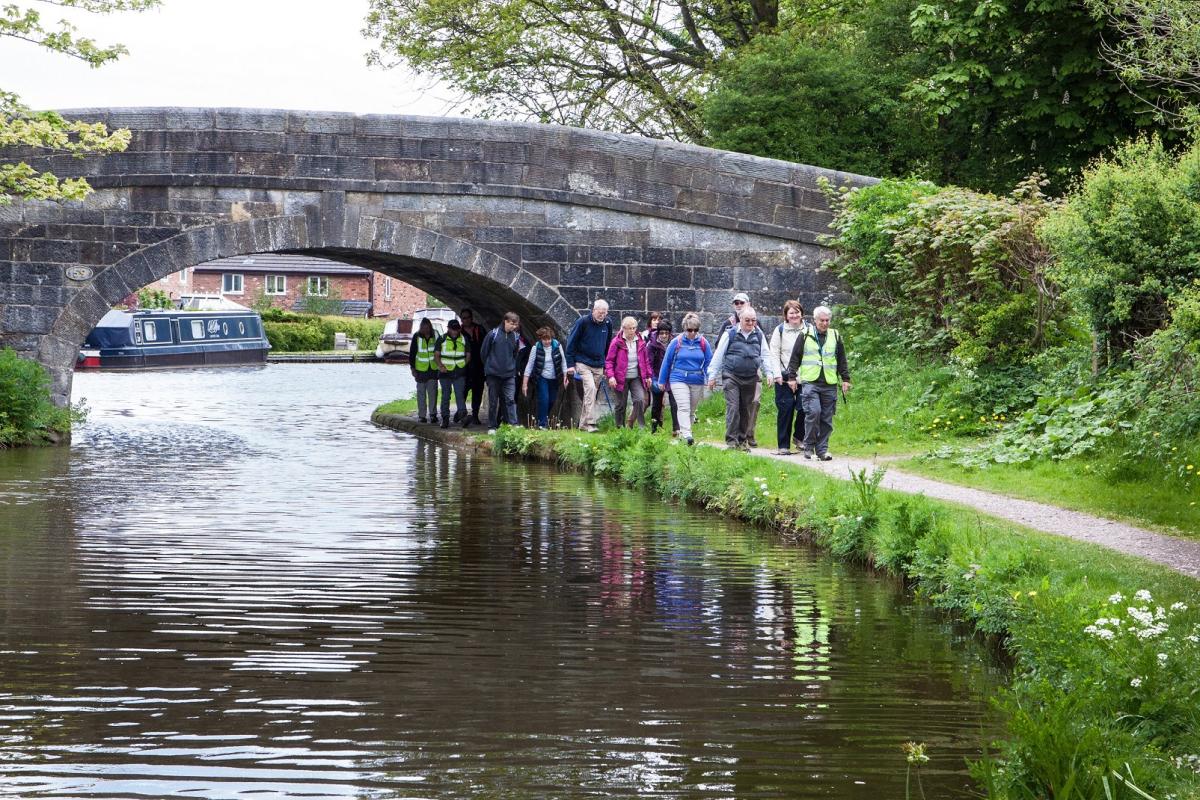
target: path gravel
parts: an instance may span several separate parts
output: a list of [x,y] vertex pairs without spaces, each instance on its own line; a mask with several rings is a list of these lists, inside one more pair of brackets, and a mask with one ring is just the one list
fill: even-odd
[[804,459],[801,455],[782,456],[769,449],[757,448],[752,453],[823,472],[830,476],[849,480],[851,471],[888,467],[880,486],[897,491],[953,502],[974,508],[985,514],[1014,522],[1039,531],[1092,543],[1161,564],[1193,578],[1200,579],[1200,541],[1177,538],[1130,525],[1047,504],[1014,498],[981,490],[945,483],[894,469],[883,461],[837,456],[833,461],[825,462]]

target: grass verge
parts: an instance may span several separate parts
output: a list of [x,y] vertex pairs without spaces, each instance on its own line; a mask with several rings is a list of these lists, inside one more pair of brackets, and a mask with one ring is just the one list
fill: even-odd
[[1014,661],[1014,682],[997,700],[1009,721],[1009,737],[971,770],[991,798],[1182,798],[1200,795],[1200,712],[1194,688],[1200,684],[1200,615],[1188,605],[1197,595],[1197,583],[1177,573],[1094,546],[1031,532],[954,505],[879,490],[877,476],[861,474],[847,483],[789,465],[714,448],[689,448],[666,438],[628,429],[597,435],[505,427],[495,437],[496,451],[511,457],[535,457],[698,504],[710,510],[774,529],[789,539],[814,543],[842,559],[871,565],[909,579],[918,595],[974,624],[981,633],[1000,637]]

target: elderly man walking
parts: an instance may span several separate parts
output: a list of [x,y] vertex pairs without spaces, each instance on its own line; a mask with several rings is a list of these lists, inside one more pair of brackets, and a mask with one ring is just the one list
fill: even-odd
[[582,382],[584,391],[582,412],[580,419],[580,429],[591,432],[597,431],[598,412],[597,394],[605,380],[605,362],[609,345],[614,335],[612,323],[608,320],[609,304],[601,298],[594,302],[591,312],[582,316],[574,325],[568,337],[566,348],[566,358],[569,366],[568,373],[577,376]]
[[813,312],[813,327],[796,341],[787,370],[797,377],[788,382],[794,390],[798,379],[800,385],[801,403],[805,416],[805,437],[802,451],[806,459],[815,457],[822,461],[833,460],[827,451],[832,428],[832,420],[836,410],[838,383],[840,378],[842,390],[847,393],[852,389],[843,340],[837,330],[830,327],[832,312],[827,306],[817,306]]
[[710,388],[715,387],[718,377],[722,378],[726,405],[726,444],[731,449],[750,450],[752,407],[755,394],[760,386],[760,373],[774,380],[774,371],[769,360],[767,342],[758,324],[756,310],[747,305],[741,309],[737,326],[721,337],[709,368],[708,378]]

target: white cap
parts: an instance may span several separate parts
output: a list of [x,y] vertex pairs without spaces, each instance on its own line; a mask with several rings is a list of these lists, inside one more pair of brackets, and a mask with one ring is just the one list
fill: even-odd
[[743,301],[741,302],[749,303],[749,298],[748,294],[744,293],[736,293],[732,299],[732,302]]

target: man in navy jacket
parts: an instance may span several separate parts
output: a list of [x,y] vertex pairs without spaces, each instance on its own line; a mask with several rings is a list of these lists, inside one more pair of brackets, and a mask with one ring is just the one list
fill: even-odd
[[571,329],[566,346],[566,356],[569,374],[576,375],[583,383],[584,392],[582,413],[580,419],[580,429],[592,432],[597,431],[598,410],[597,393],[603,385],[605,360],[608,347],[614,335],[612,323],[607,318],[610,305],[605,301],[597,298],[590,313],[582,316]]

